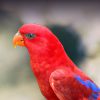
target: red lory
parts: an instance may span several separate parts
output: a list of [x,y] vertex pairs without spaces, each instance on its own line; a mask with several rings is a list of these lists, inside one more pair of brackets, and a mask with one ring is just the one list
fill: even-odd
[[38,84],[43,95],[45,96],[46,100],[100,100],[100,88],[86,75],[75,65],[65,52],[65,51],[62,45],[56,36],[46,27],[41,25],[35,24],[26,24],[19,28],[17,33],[14,37],[13,39],[13,43],[15,46],[17,45],[26,47],[29,53],[30,57],[31,68],[33,72],[36,77]]

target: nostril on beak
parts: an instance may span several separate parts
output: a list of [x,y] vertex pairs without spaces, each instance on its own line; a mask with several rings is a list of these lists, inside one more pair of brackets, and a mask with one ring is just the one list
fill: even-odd
[[23,37],[21,36],[23,35],[18,34],[14,36],[13,41],[14,46],[18,46],[16,45],[21,46],[25,46]]
[[21,40],[19,41],[23,41],[25,40]]

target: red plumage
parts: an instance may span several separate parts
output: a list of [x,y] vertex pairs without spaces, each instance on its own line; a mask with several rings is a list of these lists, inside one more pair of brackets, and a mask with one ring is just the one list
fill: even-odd
[[[81,70],[76,67],[76,66],[71,60],[65,52],[65,51],[61,43],[60,42],[52,32],[47,28],[40,25],[32,24],[25,24],[27,25],[23,25],[19,30],[19,34],[20,33],[23,39],[25,45],[28,50],[30,56],[31,64],[32,71],[33,71],[35,75],[41,91],[44,96],[45,96],[47,100],[99,100],[99,89],[92,80],[85,75]],[[34,37],[30,38],[30,36],[33,36],[34,34]],[[29,37],[26,36],[30,35],[29,36]],[[26,35],[27,34],[29,35]]]

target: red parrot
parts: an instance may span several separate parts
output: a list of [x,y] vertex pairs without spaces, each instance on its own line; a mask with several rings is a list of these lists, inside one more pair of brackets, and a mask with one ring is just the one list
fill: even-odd
[[29,53],[30,57],[30,61],[32,70],[35,75],[39,86],[42,93],[45,97],[48,100],[100,100],[100,88],[86,75],[79,69],[77,67],[68,56],[65,52],[65,51],[62,45],[55,35],[50,31],[47,27],[35,24],[26,24],[19,28],[19,29],[17,33],[14,37],[13,39],[13,43],[15,46],[17,45],[26,47]]

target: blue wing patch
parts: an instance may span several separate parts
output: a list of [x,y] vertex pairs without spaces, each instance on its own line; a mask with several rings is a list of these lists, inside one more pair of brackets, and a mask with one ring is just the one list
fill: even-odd
[[92,81],[88,80],[85,81],[80,78],[82,77],[76,76],[76,78],[80,83],[88,88],[89,88],[93,91],[96,92],[100,92],[100,88],[97,87]]
[[78,81],[83,85],[88,88],[92,90],[93,92],[89,98],[89,100],[93,100],[91,99],[96,100],[97,100],[98,96],[99,96],[100,88],[97,87],[92,81],[88,80],[84,81],[83,78],[82,80],[80,76],[77,76],[75,77],[77,80]]

